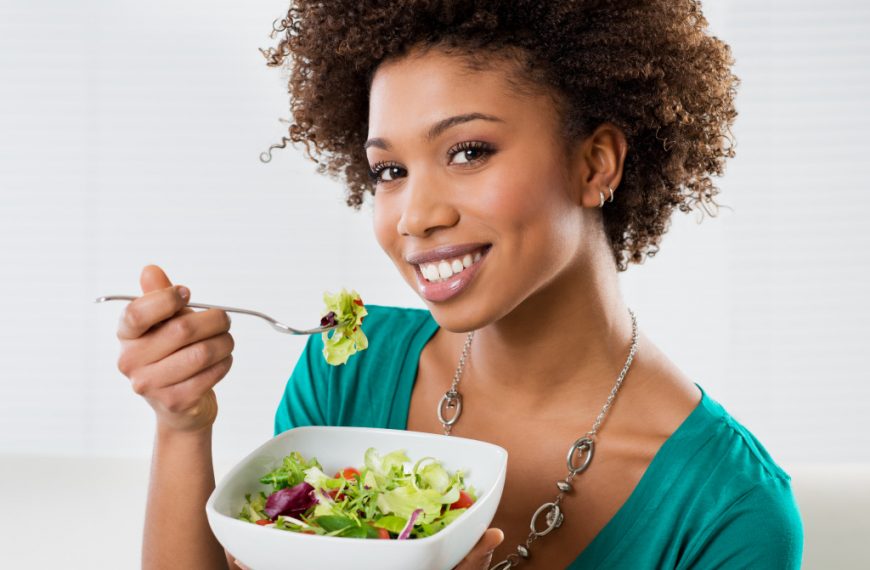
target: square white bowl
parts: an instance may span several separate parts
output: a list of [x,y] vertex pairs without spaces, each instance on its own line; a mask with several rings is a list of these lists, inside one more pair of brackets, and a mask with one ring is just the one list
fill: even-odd
[[[236,465],[217,486],[206,504],[208,521],[219,542],[238,560],[253,570],[285,570],[289,568],[303,568],[307,570],[333,570],[344,567],[385,570],[451,570],[467,555],[488,527],[497,509],[504,486],[508,454],[502,447],[482,441],[459,437],[390,429],[333,426],[306,426],[289,430],[266,442]],[[258,526],[236,518],[244,505],[246,493],[271,492],[270,486],[259,483],[259,478],[281,465],[283,457],[297,450],[306,459],[316,457],[328,474],[346,467],[363,465],[364,451],[372,446],[382,455],[402,448],[413,463],[427,455],[439,460],[449,472],[463,469],[466,485],[473,486],[478,495],[477,501],[452,523],[434,535],[420,539],[384,540],[308,535]]]

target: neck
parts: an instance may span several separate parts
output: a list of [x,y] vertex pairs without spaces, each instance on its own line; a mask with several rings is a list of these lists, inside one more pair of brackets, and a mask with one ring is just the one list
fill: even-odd
[[525,301],[507,316],[477,331],[471,347],[467,372],[477,386],[491,394],[497,393],[523,406],[542,406],[575,395],[592,398],[599,407],[598,396],[606,397],[623,367],[630,349],[632,329],[631,317],[619,291],[615,266],[609,258],[576,263],[573,269],[563,272],[561,278]]

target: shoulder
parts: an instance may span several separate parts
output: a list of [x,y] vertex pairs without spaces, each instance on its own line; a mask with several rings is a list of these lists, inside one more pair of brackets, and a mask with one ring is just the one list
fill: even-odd
[[276,414],[275,433],[301,425],[351,425],[375,427],[391,427],[401,424],[401,404],[399,396],[409,392],[414,379],[413,371],[422,348],[438,327],[428,310],[367,304],[362,326],[368,341],[368,347],[350,357],[346,363],[336,366],[328,365],[323,354],[324,341],[321,335],[311,335],[288,381]]
[[694,532],[684,553],[694,566],[717,566],[727,560],[739,560],[743,567],[765,567],[765,563],[784,568],[799,567],[803,541],[803,526],[791,486],[791,477],[777,463],[757,437],[705,392],[698,407],[686,421],[685,439],[686,457],[678,459],[681,483],[691,507],[686,513]]
[[710,437],[707,444],[711,451],[724,452],[722,456],[723,467],[735,468],[741,483],[748,486],[769,481],[790,481],[790,477],[782,467],[778,465],[772,456],[761,442],[753,433],[726,410],[724,406],[714,399],[701,388],[702,396],[699,406],[699,427],[708,429]]

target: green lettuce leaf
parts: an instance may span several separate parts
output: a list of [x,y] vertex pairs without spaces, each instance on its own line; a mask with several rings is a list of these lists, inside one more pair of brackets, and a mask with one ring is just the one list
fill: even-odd
[[[441,494],[450,486],[451,482],[450,478],[446,470],[432,457],[424,457],[416,463],[412,471],[420,480],[425,487],[433,488]],[[420,469],[420,465],[428,460],[431,463]],[[415,477],[414,485],[417,485]]]
[[263,512],[266,503],[267,497],[264,493],[260,492],[256,497],[252,499],[250,494],[245,494],[246,503],[243,507],[238,518],[254,523],[261,520],[270,518]]
[[302,482],[305,478],[305,470],[314,467],[322,470],[322,467],[315,457],[307,462],[300,453],[294,451],[283,459],[282,466],[261,477],[259,481],[264,484],[271,484],[275,491],[285,488],[292,487]]
[[399,534],[404,528],[408,521],[407,519],[394,515],[387,515],[379,518],[373,523],[377,527],[383,528],[395,534]]
[[406,519],[410,518],[412,512],[416,509],[422,509],[423,513],[419,517],[416,524],[434,521],[441,513],[442,505],[449,505],[459,499],[459,488],[452,488],[446,493],[440,493],[434,489],[418,489],[412,486],[403,486],[382,492],[377,498],[377,504],[381,511],[388,514],[392,513]]
[[461,508],[459,509],[448,510],[441,516],[436,518],[430,523],[422,523],[419,529],[416,529],[415,534],[416,537],[421,538],[435,534],[452,522],[467,510],[466,508]]
[[349,292],[343,289],[335,295],[327,292],[323,296],[326,307],[326,312],[322,322],[336,321],[339,325],[334,329],[321,333],[324,344],[323,354],[327,362],[331,365],[338,365],[346,363],[350,356],[368,347],[368,340],[362,330],[363,318],[367,315],[367,311],[360,297],[356,291]]
[[364,482],[365,484],[378,490],[384,490],[389,482],[393,482],[400,479],[404,476],[403,464],[410,461],[403,450],[397,450],[382,456],[373,447],[367,449],[364,455],[365,467],[369,470],[364,476]]
[[332,478],[327,475],[317,466],[314,466],[304,470],[304,481],[316,488],[321,488],[329,490],[339,488],[342,483],[341,479]]

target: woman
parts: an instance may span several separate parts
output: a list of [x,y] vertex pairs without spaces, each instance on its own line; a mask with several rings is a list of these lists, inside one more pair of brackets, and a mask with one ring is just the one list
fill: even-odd
[[[504,494],[492,525],[458,569],[522,566],[529,568],[791,568],[800,566],[803,532],[788,477],[753,436],[665,356],[643,332],[619,293],[617,273],[655,253],[673,210],[715,209],[713,181],[733,154],[729,136],[736,83],[728,46],[708,34],[698,3],[690,0],[575,1],[571,2],[296,2],[274,29],[283,36],[276,47],[263,51],[270,66],[291,65],[289,84],[293,117],[288,136],[272,149],[300,142],[321,170],[346,182],[349,204],[358,207],[372,193],[376,239],[429,310],[370,307],[366,325],[371,347],[337,369],[322,362],[320,338],[311,338],[291,378],[276,415],[276,432],[307,424],[364,425],[449,434],[493,442],[508,449],[510,459]],[[202,507],[214,484],[209,444],[217,406],[212,388],[231,368],[233,343],[225,312],[183,309],[187,297],[157,267],[148,266],[141,277],[143,296],[129,305],[117,331],[123,346],[118,366],[157,412],[157,432],[143,556],[146,567],[223,567],[230,563],[208,530]],[[530,518],[545,505],[535,524],[541,535],[529,535]],[[564,459],[570,448],[572,475]]]

